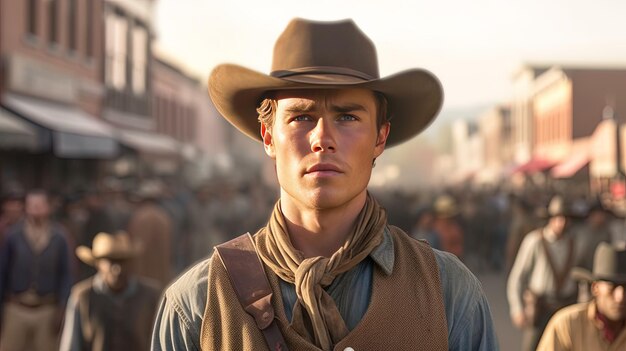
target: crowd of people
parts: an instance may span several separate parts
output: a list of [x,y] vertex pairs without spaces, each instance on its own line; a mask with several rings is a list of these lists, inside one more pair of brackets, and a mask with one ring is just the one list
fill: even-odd
[[[0,294],[3,319],[0,325],[1,350],[16,350],[25,345],[40,350],[55,349],[59,342],[62,350],[81,350],[97,341],[101,350],[114,349],[115,342],[134,342],[138,349],[147,349],[158,297],[173,278],[191,264],[211,254],[214,246],[253,228],[263,227],[277,197],[273,190],[257,186],[237,186],[226,181],[207,183],[192,190],[155,180],[145,182],[132,192],[112,187],[62,196],[36,189],[25,192],[8,190],[3,197],[0,218],[0,234],[2,238],[0,270]],[[436,194],[395,192],[376,194],[393,224],[406,229],[410,236],[428,241],[432,247],[453,253],[474,272],[501,271],[509,272],[507,292],[513,324],[524,330],[524,349],[534,350],[551,318],[558,309],[579,302],[590,303],[599,293],[593,278],[574,280],[569,272],[579,268],[594,271],[594,252],[603,242],[618,250],[625,247],[624,219],[601,202],[555,197],[547,204],[549,197],[534,194],[512,195],[504,191],[451,191]],[[541,345],[553,344],[559,327],[551,326],[549,339]],[[529,307],[538,307],[537,300],[541,300],[542,308],[529,316]],[[101,325],[117,326],[109,330]]]
[[154,315],[160,294],[173,278],[193,262],[211,254],[214,246],[255,227],[262,226],[273,204],[273,192],[270,188],[237,186],[226,180],[207,182],[193,189],[156,179],[142,182],[135,190],[112,186],[64,194],[36,189],[24,190],[12,186],[2,194],[0,212],[0,302],[0,350],[56,350],[60,344],[60,350],[144,350],[148,348]]

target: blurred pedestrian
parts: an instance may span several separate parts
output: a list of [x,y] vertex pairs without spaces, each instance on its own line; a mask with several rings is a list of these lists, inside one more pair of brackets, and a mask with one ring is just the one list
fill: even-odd
[[132,264],[140,249],[132,243],[128,234],[121,232],[114,235],[107,233],[96,234],[92,247],[81,246],[76,249],[76,255],[84,262],[97,268],[97,273],[92,277],[80,282],[73,287],[68,303],[60,347],[60,351],[105,351],[109,350],[122,351],[149,351],[154,316],[161,291],[156,281],[135,276],[132,269]]
[[61,326],[63,313],[71,285],[68,247],[65,234],[59,225],[50,219],[51,210],[47,194],[40,190],[34,190],[27,193],[25,200],[26,218],[10,230],[6,243],[0,255],[0,295],[2,320],[0,330],[0,351],[20,351],[27,350],[40,351],[57,349],[57,336]]
[[626,350],[626,250],[617,250],[608,243],[600,243],[595,251],[593,272],[584,268],[576,269],[573,273],[577,278],[591,282],[592,301],[569,306],[557,312],[551,319],[543,334],[537,350],[542,351],[616,351]]
[[578,229],[576,233],[577,259],[576,266],[590,270],[592,269],[594,253],[598,245],[603,242],[611,243],[611,234],[609,226],[609,219],[613,214],[599,202],[595,202],[589,207],[583,224]]
[[549,319],[557,310],[576,301],[576,283],[570,278],[570,273],[575,261],[575,246],[574,239],[567,229],[571,214],[563,198],[555,195],[551,200],[547,209],[548,222],[546,226],[533,231],[525,236],[509,276],[507,286],[507,293],[510,309],[510,315],[514,325],[524,330],[522,350],[534,350]]
[[140,253],[135,262],[136,271],[137,275],[157,280],[161,286],[167,286],[173,276],[173,272],[172,229],[172,220],[166,211],[161,207],[160,202],[163,192],[162,184],[156,180],[150,180],[142,183],[135,194],[138,204],[129,221],[127,232],[134,241],[146,249]]
[[508,229],[508,233],[506,243],[506,259],[507,271],[510,271],[517,256],[519,248],[526,235],[540,226],[539,219],[535,217],[535,210],[531,203],[525,198],[520,196],[516,196],[511,200],[512,214],[512,218]]
[[440,239],[437,233],[434,228],[435,216],[434,212],[431,207],[428,207],[418,210],[415,223],[411,232],[411,236],[416,239],[421,240],[425,240],[429,243],[432,248],[437,249],[441,249]]
[[435,199],[434,206],[433,204],[436,219],[432,227],[439,237],[440,246],[443,251],[449,252],[455,255],[460,259],[463,259],[464,249],[464,232],[459,221],[459,214],[460,212],[456,201],[451,195],[441,195]]
[[16,192],[9,192],[2,197],[0,208],[0,248],[1,248],[11,227],[21,221],[24,215],[24,203],[23,194]]

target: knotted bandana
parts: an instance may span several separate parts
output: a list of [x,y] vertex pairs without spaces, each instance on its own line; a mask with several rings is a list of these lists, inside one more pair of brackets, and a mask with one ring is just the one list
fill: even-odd
[[292,246],[283,214],[278,201],[266,228],[256,236],[257,251],[264,262],[268,266],[284,281],[294,284],[298,300],[294,307],[291,325],[300,335],[324,350],[331,350],[335,344],[345,337],[349,331],[333,299],[323,288],[331,284],[336,276],[353,268],[369,255],[372,250],[382,242],[384,229],[387,222],[386,213],[368,193],[365,205],[358,216],[352,232],[344,244],[329,258],[320,256],[316,257],[304,258],[303,253]]

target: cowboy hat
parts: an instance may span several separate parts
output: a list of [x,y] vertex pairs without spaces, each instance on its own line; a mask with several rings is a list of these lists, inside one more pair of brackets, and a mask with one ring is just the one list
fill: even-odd
[[626,250],[618,250],[608,243],[602,242],[597,247],[595,251],[594,258],[593,270],[591,273],[589,270],[579,267],[572,268],[572,277],[577,280],[590,281],[604,280],[622,284],[626,282]]
[[94,265],[96,260],[102,258],[121,260],[130,259],[134,257],[139,253],[139,249],[137,245],[133,244],[128,234],[124,232],[120,232],[114,235],[104,232],[100,232],[94,238],[92,248],[85,246],[80,246],[76,248],[76,254],[80,260],[89,265]]
[[456,201],[452,196],[448,195],[440,195],[435,201],[433,206],[436,216],[442,218],[447,218],[456,216],[459,212],[459,210]]
[[570,217],[571,218],[578,217],[576,214],[567,203],[563,197],[559,195],[554,195],[551,199],[547,206],[548,207],[540,207],[537,211],[537,216],[544,219],[549,218],[560,216]]
[[434,75],[424,69],[410,69],[385,78],[380,78],[375,47],[371,40],[350,20],[331,22],[318,22],[301,19],[293,19],[274,45],[272,72],[268,75],[235,64],[222,64],[213,69],[209,78],[208,87],[209,94],[218,111],[232,124],[249,137],[261,141],[257,108],[267,92],[277,90],[359,88],[380,92],[388,100],[389,118],[394,120],[386,145],[390,147],[405,141],[416,135],[432,122],[442,106],[443,92],[440,82]]

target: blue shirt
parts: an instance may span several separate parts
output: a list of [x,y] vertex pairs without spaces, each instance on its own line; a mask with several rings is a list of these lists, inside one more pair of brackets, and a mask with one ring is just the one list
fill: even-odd
[[[454,255],[434,249],[435,256],[439,269],[448,329],[448,340],[449,350],[471,350],[490,351],[499,349],[488,303],[479,281]],[[194,266],[168,288],[161,302],[157,316],[152,342],[152,350],[200,350],[200,331],[207,296],[208,272],[208,258]],[[351,270],[337,277],[327,289],[335,301],[348,327],[352,329],[366,312],[371,297],[372,273],[374,263],[387,272],[392,272],[394,259],[393,241],[386,231],[383,242],[370,254],[368,258]],[[281,281],[281,291],[287,317],[291,319],[291,311],[296,298],[293,285]]]
[[51,235],[49,243],[41,253],[37,254],[32,250],[24,234],[24,223],[22,222],[12,228],[0,253],[0,301],[4,301],[8,294],[17,294],[32,288],[41,296],[53,295],[57,298],[59,306],[64,306],[70,293],[71,281],[68,246],[65,238],[65,234],[58,225],[50,225]]

